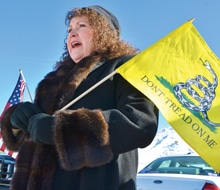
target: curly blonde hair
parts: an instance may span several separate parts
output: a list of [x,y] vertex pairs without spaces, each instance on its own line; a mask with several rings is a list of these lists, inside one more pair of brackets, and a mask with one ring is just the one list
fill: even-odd
[[[109,24],[103,16],[98,13],[94,10],[89,8],[76,8],[68,12],[65,21],[66,25],[68,26],[72,18],[75,17],[85,16],[88,18],[89,22],[94,31],[93,41],[94,43],[96,54],[101,56],[102,59],[106,58],[107,59],[112,59],[126,55],[133,55],[137,53],[137,49],[132,46],[126,42],[120,39],[120,31],[111,28]],[[64,53],[62,54],[61,61],[57,63],[56,68],[64,62],[68,61],[71,59],[68,51],[66,42],[67,36],[66,36],[64,49]]]

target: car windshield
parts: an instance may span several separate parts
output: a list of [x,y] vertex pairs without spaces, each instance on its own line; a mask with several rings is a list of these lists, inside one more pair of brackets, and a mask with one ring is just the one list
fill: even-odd
[[197,156],[172,156],[170,157],[163,157],[159,158],[152,162],[139,172],[140,173],[174,173],[185,174],[204,175],[208,175],[219,176],[219,173],[215,172],[213,168],[202,159],[201,157]]

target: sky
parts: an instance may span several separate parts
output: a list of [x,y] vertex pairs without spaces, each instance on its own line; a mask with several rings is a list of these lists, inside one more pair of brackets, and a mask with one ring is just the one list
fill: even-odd
[[[23,72],[28,88],[33,99],[37,85],[44,76],[53,69],[54,64],[59,60],[63,52],[64,42],[66,31],[66,27],[64,22],[67,11],[73,8],[94,5],[98,5],[102,6],[115,14],[119,21],[121,26],[121,38],[142,51],[190,19],[195,18],[194,25],[212,50],[219,58],[220,54],[220,37],[219,33],[220,29],[220,16],[219,12],[220,4],[219,0],[150,0],[78,0],[40,0],[36,1],[26,0],[8,0],[1,2],[0,11],[0,62],[1,66],[0,73],[0,112],[2,112],[14,88],[18,78],[20,68]],[[159,128],[170,126],[160,114],[159,123]],[[29,101],[27,90],[25,90],[24,101]]]

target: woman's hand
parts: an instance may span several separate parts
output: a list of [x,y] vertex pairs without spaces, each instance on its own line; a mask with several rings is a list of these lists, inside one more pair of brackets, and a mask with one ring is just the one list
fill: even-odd
[[54,117],[47,114],[41,113],[35,115],[29,120],[28,131],[29,132],[32,139],[35,143],[48,144],[53,145],[54,143],[53,137],[53,133]]
[[[42,112],[41,111],[35,104],[28,102],[24,102],[26,103],[23,103],[15,109],[10,118],[10,121],[13,127],[13,129],[20,129],[25,132],[27,132],[27,130],[29,123],[29,119],[33,116]],[[15,132],[16,134],[16,130],[12,132]]]

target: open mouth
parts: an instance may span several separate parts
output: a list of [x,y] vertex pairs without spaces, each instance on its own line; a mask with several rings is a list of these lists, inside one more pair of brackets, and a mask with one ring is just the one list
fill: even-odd
[[77,42],[72,42],[71,44],[72,48],[73,48],[77,47],[81,45],[81,43]]

